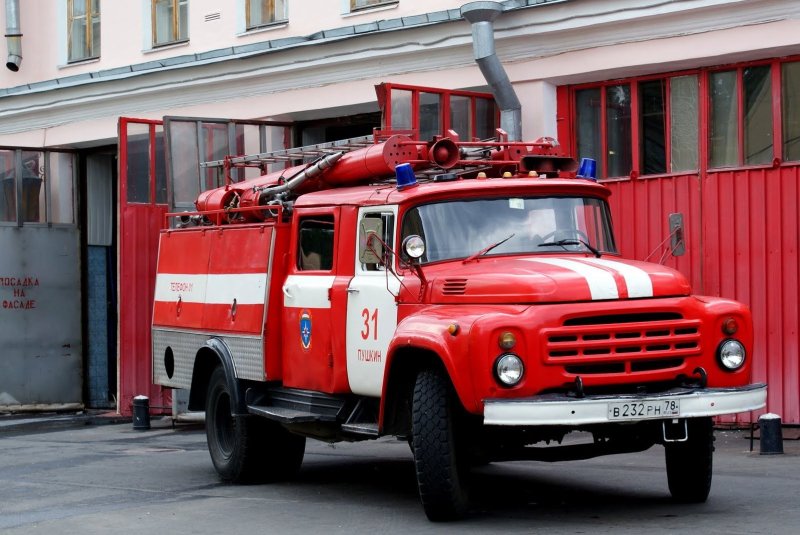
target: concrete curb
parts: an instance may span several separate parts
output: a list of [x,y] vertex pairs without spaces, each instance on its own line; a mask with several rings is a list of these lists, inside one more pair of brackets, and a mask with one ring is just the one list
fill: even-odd
[[23,414],[16,413],[0,414],[0,435],[21,433],[42,432],[82,427],[92,425],[102,425],[128,423],[132,421],[131,416],[123,416],[114,412],[104,411],[78,411],[78,412]]

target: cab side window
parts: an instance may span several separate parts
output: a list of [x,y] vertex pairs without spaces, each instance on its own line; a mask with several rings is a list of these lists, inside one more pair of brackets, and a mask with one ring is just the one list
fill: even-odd
[[[390,252],[384,249],[383,243],[394,250],[394,214],[391,212],[376,212],[363,215],[363,220],[380,220],[382,223],[382,234],[380,237],[382,244],[375,244],[374,251],[379,252],[382,257],[382,262],[378,263],[361,263],[362,271],[383,271],[385,267],[390,261]],[[365,244],[367,240],[367,236],[364,225],[361,225],[359,232],[359,244]]]
[[334,250],[334,216],[321,215],[303,219],[299,223],[299,240],[297,264],[299,270],[329,271],[333,268]]

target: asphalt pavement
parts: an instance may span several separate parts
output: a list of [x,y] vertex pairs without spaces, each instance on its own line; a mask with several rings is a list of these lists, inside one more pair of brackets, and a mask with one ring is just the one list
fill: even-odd
[[173,425],[170,419],[153,419],[150,431],[133,430],[131,423],[107,413],[0,417],[0,531],[4,534],[33,533],[130,534],[165,533],[259,533],[266,534],[349,533],[656,533],[795,534],[800,521],[800,440],[785,439],[783,455],[759,455],[757,440],[752,453],[746,431],[717,430],[714,482],[707,504],[682,506],[669,500],[662,448],[655,447],[645,452],[564,463],[514,462],[493,464],[474,470],[471,488],[472,507],[466,520],[449,524],[431,524],[425,517],[417,497],[413,464],[407,444],[390,438],[360,443],[331,445],[309,440],[304,464],[295,480],[276,484],[242,486],[221,484],[212,468],[202,425]]

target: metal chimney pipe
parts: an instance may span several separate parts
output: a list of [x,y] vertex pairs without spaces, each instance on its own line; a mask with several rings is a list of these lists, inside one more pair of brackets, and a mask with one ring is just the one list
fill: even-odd
[[5,4],[6,10],[6,32],[5,36],[7,39],[8,57],[6,65],[9,70],[16,72],[19,70],[22,59],[21,42],[22,35],[20,27],[19,6],[19,0],[6,0]]
[[481,71],[491,88],[495,98],[501,110],[501,128],[507,132],[509,141],[521,141],[521,105],[505,70],[495,52],[493,22],[503,12],[503,7],[498,3],[491,1],[477,1],[463,5],[460,11],[462,17],[472,24],[473,45],[475,58]]

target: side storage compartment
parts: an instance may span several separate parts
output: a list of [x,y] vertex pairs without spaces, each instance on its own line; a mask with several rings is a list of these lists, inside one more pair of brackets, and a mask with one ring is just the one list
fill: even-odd
[[164,231],[161,237],[153,314],[153,378],[155,383],[176,388],[191,387],[195,356],[211,337],[219,338],[231,352],[238,379],[265,380],[264,345],[264,329],[269,293],[268,275],[274,240],[274,226],[266,224],[235,228],[199,228]]

